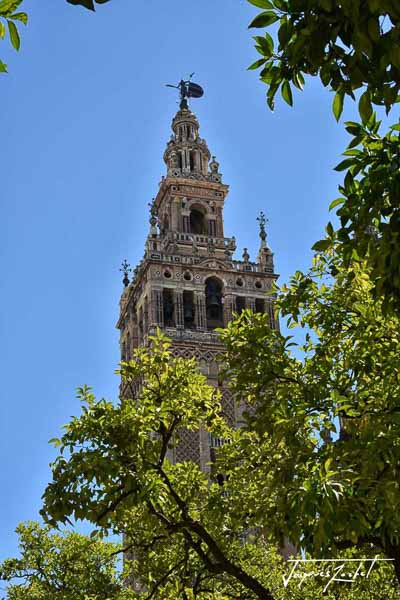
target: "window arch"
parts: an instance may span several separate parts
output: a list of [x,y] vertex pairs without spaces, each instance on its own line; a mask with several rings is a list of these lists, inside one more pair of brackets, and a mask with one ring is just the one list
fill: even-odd
[[199,208],[195,207],[191,209],[189,218],[190,224],[190,232],[199,235],[207,235],[206,224],[206,220],[204,214]]
[[223,315],[222,292],[223,287],[221,281],[214,277],[207,279],[205,284],[206,290],[206,304],[207,326],[208,329],[214,329],[218,327],[223,327]]

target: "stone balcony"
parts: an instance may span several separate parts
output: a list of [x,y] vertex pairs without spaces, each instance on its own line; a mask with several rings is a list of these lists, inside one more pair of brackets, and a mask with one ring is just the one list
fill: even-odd
[[193,243],[199,247],[212,245],[217,248],[223,249],[227,249],[234,251],[236,247],[235,237],[227,238],[229,237],[215,237],[204,234],[183,233],[175,232],[169,232],[164,236],[163,245],[166,246],[170,243],[175,243],[189,245],[193,245]]

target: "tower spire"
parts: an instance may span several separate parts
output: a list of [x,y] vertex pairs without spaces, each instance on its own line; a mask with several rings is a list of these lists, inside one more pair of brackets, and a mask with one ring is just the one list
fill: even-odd
[[274,269],[273,254],[270,248],[268,247],[267,242],[266,224],[268,221],[263,211],[260,211],[259,215],[256,220],[258,221],[259,225],[259,235],[261,242],[259,251],[258,256],[258,264],[262,267],[265,272],[273,273]]

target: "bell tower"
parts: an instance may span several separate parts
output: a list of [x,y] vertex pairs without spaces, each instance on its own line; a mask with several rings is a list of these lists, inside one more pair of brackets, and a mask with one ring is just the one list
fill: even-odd
[[[146,240],[144,256],[129,279],[127,264],[123,265],[125,286],[120,303],[120,317],[116,326],[120,329],[121,360],[129,360],[135,347],[147,345],[149,337],[155,333],[157,327],[161,328],[172,341],[172,349],[176,356],[196,357],[200,369],[207,377],[210,384],[221,388],[225,418],[233,425],[240,419],[239,408],[235,406],[228,390],[223,388],[218,376],[217,358],[223,350],[216,329],[225,326],[234,315],[246,308],[256,312],[267,312],[272,327],[278,327],[274,314],[271,296],[265,294],[277,277],[274,273],[273,255],[266,241],[265,218],[262,212],[259,217],[261,243],[257,259],[252,262],[246,247],[240,261],[233,257],[236,246],[235,236],[225,237],[223,213],[229,187],[224,183],[215,156],[211,156],[206,141],[200,137],[198,120],[188,106],[187,97],[203,95],[201,88],[194,83],[181,81],[178,87],[181,93],[180,107],[172,122],[172,134],[165,151],[166,175],[162,177],[157,195],[150,204],[149,233]],[[174,450],[173,461],[192,460],[207,472],[214,448],[222,441],[210,438],[204,430],[193,432],[182,432],[180,445]]]

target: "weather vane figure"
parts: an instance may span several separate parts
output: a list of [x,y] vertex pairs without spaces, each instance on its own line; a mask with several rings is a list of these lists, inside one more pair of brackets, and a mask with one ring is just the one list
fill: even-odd
[[180,109],[188,109],[188,105],[187,98],[199,98],[203,96],[204,92],[201,86],[191,81],[191,79],[194,74],[193,72],[187,81],[182,79],[177,85],[166,84],[167,87],[171,87],[179,90],[180,94]]

